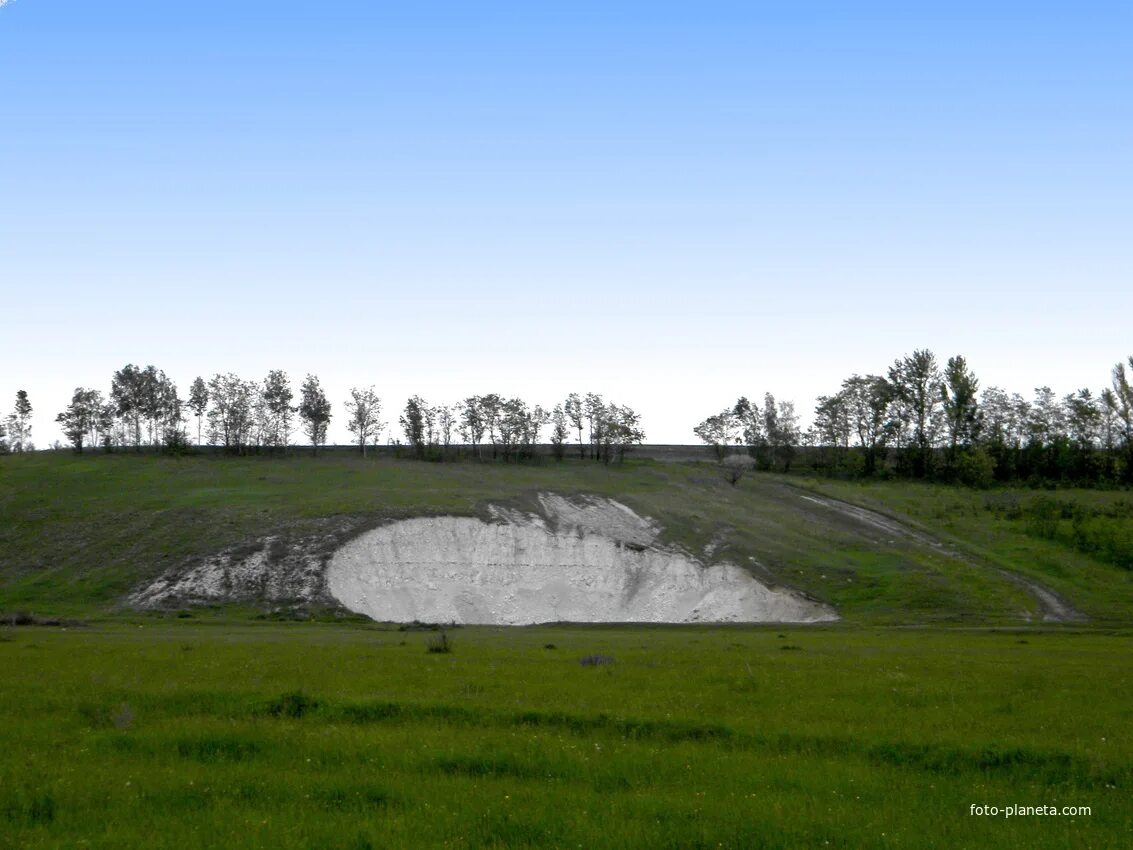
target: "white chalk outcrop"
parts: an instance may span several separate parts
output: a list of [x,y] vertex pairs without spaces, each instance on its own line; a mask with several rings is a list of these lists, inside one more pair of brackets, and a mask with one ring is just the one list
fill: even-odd
[[543,516],[502,508],[492,509],[493,523],[466,517],[423,517],[394,522],[365,533],[340,548],[328,561],[326,588],[344,607],[382,621],[414,621],[515,625],[557,621],[594,622],[810,622],[837,619],[831,609],[786,590],[768,588],[741,568],[728,564],[705,566],[691,556],[657,545],[658,526],[617,502],[593,497],[569,499],[546,493],[539,498]]

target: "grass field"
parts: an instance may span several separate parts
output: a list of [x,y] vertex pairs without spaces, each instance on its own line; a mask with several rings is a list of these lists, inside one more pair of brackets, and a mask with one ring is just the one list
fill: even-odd
[[[83,620],[83,624],[0,626],[0,847],[735,847],[1123,847],[1133,845],[1133,590],[1129,571],[1076,545],[1071,528],[1079,502],[1121,530],[1124,493],[1061,491],[1053,535],[1030,522],[1033,491],[980,492],[896,483],[862,485],[754,475],[732,489],[709,464],[632,463],[625,466],[428,464],[350,458],[177,458],[38,454],[0,459],[0,610]],[[488,502],[524,505],[541,491],[607,494],[662,522],[668,543],[749,566],[763,580],[793,586],[836,606],[844,620],[829,626],[561,626],[452,629],[450,654],[426,651],[435,635],[341,616],[279,622],[262,606],[133,613],[120,604],[126,592],[169,567],[267,533],[298,534],[328,518],[348,518],[350,528],[421,513],[481,514]],[[1005,573],[1043,583],[1089,617],[1079,624],[1042,624],[1035,600]],[[971,805],[1089,806],[1089,815],[972,816]],[[896,537],[813,500],[818,497],[868,507],[910,531]]]
[[[429,654],[425,634],[361,624],[251,623],[207,615],[191,619],[147,617],[84,628],[8,630],[1,642],[0,844],[16,847],[803,847],[1120,847],[1133,842],[1133,741],[1133,665],[1129,634],[762,627],[463,628],[452,631],[453,652]],[[971,804],[1090,806],[1089,816],[975,817]],[[607,655],[613,662],[583,667],[580,658]]]

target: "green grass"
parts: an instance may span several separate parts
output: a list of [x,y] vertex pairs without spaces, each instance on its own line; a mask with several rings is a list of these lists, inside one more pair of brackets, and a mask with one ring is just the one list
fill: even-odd
[[[821,493],[874,509],[927,530],[982,563],[1027,576],[1060,593],[1096,621],[1128,622],[1133,608],[1133,570],[1119,565],[1133,556],[1133,514],[1130,510],[1130,491],[1065,489],[1052,493],[1024,488],[1002,488],[986,491],[910,482],[851,483],[810,480],[798,483]],[[1088,546],[1094,541],[1075,536],[1075,513],[1089,523],[1102,523],[1107,545],[1120,550],[1115,556],[1112,551],[1091,553]],[[1053,505],[1062,509],[1049,524],[1037,528],[1034,515]]]
[[[461,463],[435,464],[338,454],[281,458],[182,457],[122,454],[79,457],[60,452],[0,458],[0,610],[28,609],[57,615],[84,616],[113,610],[130,591],[169,568],[269,535],[304,535],[338,521],[343,536],[385,519],[436,513],[482,515],[490,502],[531,507],[539,490],[614,496],[664,525],[664,539],[711,560],[745,564],[762,580],[797,588],[837,607],[844,619],[861,623],[1003,623],[1039,615],[1035,599],[996,570],[1005,569],[1044,581],[1094,618],[1126,622],[1133,607],[1133,572],[1055,540],[1035,539],[1026,526],[984,507],[990,494],[904,483],[853,485],[752,474],[733,489],[711,464],[638,461],[611,467],[575,462],[522,465]],[[807,502],[801,484],[902,517],[951,542],[963,558],[900,536],[895,539]],[[1067,492],[1059,497],[1115,501],[1122,495]]]
[[[1120,847],[1133,845],[1133,669],[1130,572],[1064,533],[1077,514],[1122,523],[1121,493],[1058,491],[1071,517],[1049,535],[1003,504],[1041,497],[1029,491],[977,492],[903,483],[861,485],[753,475],[732,489],[710,464],[542,465],[425,464],[344,456],[257,459],[39,455],[0,458],[0,610],[83,618],[89,625],[0,627],[0,847],[524,848]],[[482,515],[490,501],[529,508],[541,490],[609,495],[664,524],[666,542],[748,567],[762,579],[799,588],[838,607],[843,623],[819,627],[610,626],[452,629],[448,652],[429,652],[436,635],[333,616],[306,622],[276,622],[262,610],[226,607],[144,614],[121,609],[124,594],[169,567],[262,537],[338,526],[344,535],[385,519],[432,512]],[[1037,628],[1035,601],[1000,570],[1042,581],[1092,617],[1080,627]],[[948,544],[942,547],[883,532],[805,498],[812,490],[877,510]],[[1091,806],[1090,816],[974,817],[971,805]]]
[[[452,654],[428,654],[429,635],[363,625],[242,623],[227,619],[145,619],[87,627],[10,629],[0,641],[0,845],[19,847],[781,847],[1118,847],[1133,840],[1133,674],[1130,634],[757,627],[466,628],[454,630]],[[1090,805],[1089,817],[979,818],[968,814],[971,804]],[[615,663],[585,668],[578,660],[590,653],[608,654]]]

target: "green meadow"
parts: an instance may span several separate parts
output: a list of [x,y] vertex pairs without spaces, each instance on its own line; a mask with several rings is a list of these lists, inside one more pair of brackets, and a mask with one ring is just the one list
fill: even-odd
[[[42,455],[0,459],[0,664],[0,847],[510,848],[1121,847],[1133,845],[1133,590],[1129,572],[1097,540],[1123,540],[1128,492],[973,491],[898,483],[857,484],[754,475],[731,487],[708,463],[429,464],[345,456],[266,458]],[[341,612],[278,610],[266,605],[137,612],[122,603],[126,593],[164,570],[267,533],[298,535],[333,518],[349,533],[392,518],[431,513],[482,514],[488,502],[524,506],[540,491],[610,495],[665,525],[665,541],[713,560],[747,564],[760,579],[799,589],[838,608],[843,620],[834,625],[461,627],[449,629],[450,652],[429,652],[439,633],[370,622]],[[1086,617],[1072,623],[1044,623],[1040,604],[1012,574],[1051,589]],[[997,816],[971,814],[971,806],[1089,807],[1089,814]],[[813,499],[867,507],[909,533],[893,534]]]

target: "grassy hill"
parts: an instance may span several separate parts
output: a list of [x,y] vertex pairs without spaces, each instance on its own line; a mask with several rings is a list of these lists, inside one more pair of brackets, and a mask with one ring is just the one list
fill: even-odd
[[[573,461],[535,465],[417,462],[339,454],[280,458],[176,457],[125,454],[82,456],[58,453],[0,457],[0,610],[32,609],[44,613],[87,616],[116,609],[131,590],[165,570],[272,533],[286,540],[332,525],[343,538],[384,519],[425,514],[482,514],[489,503],[528,504],[539,491],[605,494],[662,523],[664,541],[688,549],[707,562],[728,561],[749,567],[760,580],[795,588],[832,605],[850,622],[906,623],[1034,621],[1046,614],[1035,585],[1050,591],[1093,621],[1126,621],[1133,610],[1133,572],[1076,546],[1066,534],[1036,534],[1026,508],[1044,495],[1027,491],[980,492],[905,483],[850,484],[755,474],[730,487],[711,464],[637,460],[611,467]],[[1060,510],[1077,503],[1120,515],[1130,496],[1121,492],[1061,491]]]
[[[638,461],[611,468],[573,462],[538,466],[428,464],[343,456],[276,458],[34,455],[0,458],[0,610],[82,617],[54,628],[0,622],[0,847],[514,848],[1115,847],[1131,845],[1133,679],[1130,574],[1093,541],[1123,539],[1127,493],[972,491],[894,483],[861,485],[753,475],[732,489],[711,464]],[[327,528],[344,538],[384,518],[439,513],[482,515],[488,503],[529,506],[540,491],[605,494],[664,524],[666,541],[704,557],[746,565],[763,580],[795,587],[838,607],[844,621],[825,625],[552,625],[517,628],[463,627],[450,631],[450,653],[430,652],[431,633],[354,618],[278,622],[260,610],[225,607],[169,612],[134,612],[122,606],[126,593],[161,572],[271,533],[287,539]],[[1043,625],[1054,602],[1089,619]],[[1006,806],[1022,804],[1056,811],[1005,817]],[[972,806],[998,806],[999,815],[974,816]]]

